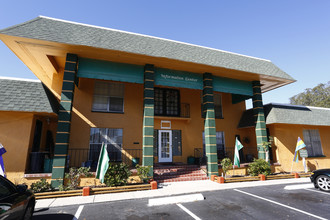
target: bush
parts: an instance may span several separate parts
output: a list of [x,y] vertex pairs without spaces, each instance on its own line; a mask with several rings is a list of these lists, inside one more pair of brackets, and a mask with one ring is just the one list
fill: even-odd
[[150,172],[151,166],[139,166],[139,164],[137,164],[136,167],[138,176],[139,176],[141,180],[145,183],[149,180],[147,179],[150,179],[150,176],[148,176],[149,172]]
[[221,166],[224,173],[226,176],[227,171],[231,168],[233,167],[233,166],[232,162],[230,158],[224,158],[221,162]]
[[41,180],[31,184],[31,189],[34,193],[50,191],[54,190],[50,183],[47,182],[46,179],[42,179],[44,178],[40,179]]
[[110,163],[107,171],[104,178],[104,181],[107,186],[119,186],[126,185],[129,177],[131,174],[131,173],[127,164],[121,163],[120,164]]
[[256,175],[262,174],[266,176],[270,174],[271,172],[271,168],[269,163],[262,159],[254,159],[254,162],[249,165],[248,169],[248,173],[253,176],[258,176]]
[[91,169],[88,167],[73,168],[75,167],[71,168],[70,167],[69,173],[67,173],[66,172],[65,177],[68,178],[68,182],[67,186],[63,186],[63,189],[77,189],[80,183],[80,178],[85,176],[88,177],[92,175],[89,171]]

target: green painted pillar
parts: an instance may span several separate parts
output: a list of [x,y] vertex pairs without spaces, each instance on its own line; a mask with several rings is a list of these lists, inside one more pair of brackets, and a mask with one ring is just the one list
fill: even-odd
[[60,108],[58,116],[58,123],[54,153],[53,167],[52,172],[52,178],[51,183],[53,187],[57,188],[63,184],[66,163],[68,151],[70,134],[71,119],[71,115],[76,77],[78,57],[74,54],[67,54],[64,72],[62,90],[61,95]]
[[215,113],[214,109],[213,90],[213,77],[211,73],[204,73],[203,78],[203,114],[205,117],[204,127],[205,143],[205,148],[207,160],[207,166],[208,176],[211,177],[211,175],[218,175],[218,160],[217,153],[216,136]]
[[143,153],[142,166],[151,166],[150,173],[149,171],[149,176],[153,176],[153,162],[154,158],[153,151],[153,147],[154,125],[154,66],[152,65],[147,64],[145,67],[144,74],[144,104],[143,127]]
[[261,86],[260,81],[254,81],[252,82],[253,86],[253,95],[252,99],[253,103],[253,108],[255,124],[256,139],[257,143],[258,157],[260,159],[268,159],[269,161],[269,155],[267,157],[265,153],[269,154],[268,152],[268,147],[264,148],[263,146],[263,142],[267,142],[268,141],[267,136],[266,126],[262,99]]

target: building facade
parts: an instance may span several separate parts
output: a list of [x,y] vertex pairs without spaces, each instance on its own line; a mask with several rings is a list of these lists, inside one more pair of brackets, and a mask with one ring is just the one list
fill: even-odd
[[252,98],[253,102],[256,142],[254,148],[260,158],[267,158],[262,143],[267,140],[266,126],[263,110],[262,93],[293,82],[292,78],[268,60],[261,59],[175,41],[45,17],[39,17],[32,20],[0,31],[0,39],[21,59],[58,99],[60,103],[53,160],[52,179],[54,187],[62,184],[66,164],[71,164],[96,166],[99,150],[102,143],[107,143],[109,155],[112,161],[125,161],[132,164],[137,163],[153,167],[155,163],[187,162],[187,158],[199,155],[205,155],[208,175],[218,174],[218,160],[226,156],[226,149],[234,147],[235,137],[247,136],[244,131],[237,128],[241,116],[245,109],[245,100]]
[[[271,103],[264,106],[264,110],[266,121],[267,135],[273,137],[273,141],[271,149],[271,160],[276,164],[274,172],[304,172],[304,167],[300,153],[298,163],[294,162],[294,158],[297,141],[299,136],[303,140],[306,146],[307,154],[305,156],[307,170],[311,171],[324,168],[329,168],[330,160],[329,156],[330,150],[330,141],[329,137],[330,125],[330,108],[320,108],[316,107],[300,106]],[[251,115],[253,114],[253,110],[251,109],[244,112],[241,119],[238,127],[248,133],[247,140],[253,140],[248,143],[244,143],[246,147],[253,147],[255,144],[255,137],[253,131],[255,128]]]
[[[1,143],[7,151],[3,156],[7,177],[16,183],[21,183],[26,182],[25,175],[29,173],[51,172],[51,158],[54,152],[54,142],[56,134],[57,124],[57,120],[58,102],[49,90],[38,80],[32,80],[8,78],[0,78],[0,137]],[[46,168],[43,167],[46,163]]]

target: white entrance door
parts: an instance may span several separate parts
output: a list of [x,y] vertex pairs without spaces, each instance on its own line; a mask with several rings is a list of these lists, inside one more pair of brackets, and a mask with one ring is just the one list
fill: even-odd
[[172,162],[172,131],[170,130],[159,130],[159,137],[158,135],[159,140],[158,141],[159,144],[158,151],[159,149],[158,154],[159,162]]

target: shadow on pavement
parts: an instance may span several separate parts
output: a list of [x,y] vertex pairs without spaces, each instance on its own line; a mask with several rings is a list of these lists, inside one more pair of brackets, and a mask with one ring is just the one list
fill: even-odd
[[43,219],[52,220],[59,220],[57,219],[66,220],[71,220],[75,217],[74,216],[70,214],[66,214],[61,213],[57,214],[51,214],[37,215],[33,215],[32,220],[45,220]]

